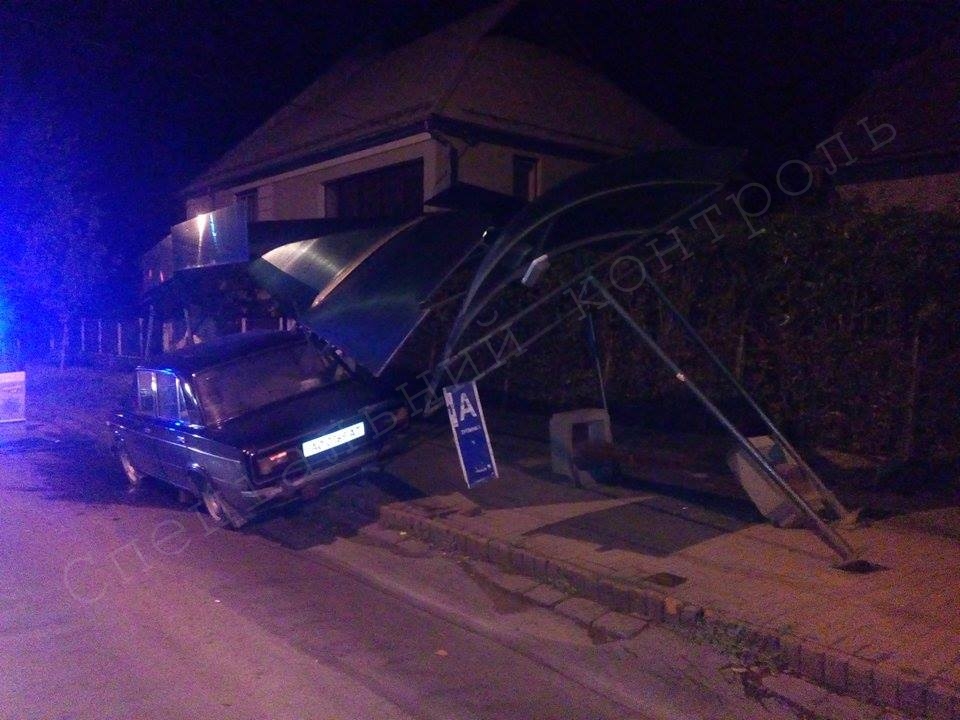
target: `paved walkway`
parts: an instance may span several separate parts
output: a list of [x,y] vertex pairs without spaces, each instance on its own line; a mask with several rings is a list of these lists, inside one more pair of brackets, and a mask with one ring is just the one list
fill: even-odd
[[[542,581],[536,589],[542,602],[558,604],[571,595],[581,595],[625,614],[685,626],[697,632],[734,629],[721,636],[776,654],[788,669],[833,689],[922,717],[960,719],[960,512],[955,508],[899,516],[845,533],[866,559],[887,569],[862,576],[832,569],[833,554],[806,530],[779,530],[760,522],[747,504],[732,502],[729,481],[672,467],[651,468],[644,476],[667,485],[706,487],[720,497],[714,503],[679,492],[666,493],[610,487],[578,488],[550,473],[545,422],[513,416],[494,419],[494,444],[502,477],[473,490],[465,489],[448,427],[438,423],[408,452],[394,460],[389,469],[422,491],[424,498],[383,507],[382,522]],[[56,374],[58,393],[35,392],[29,434],[87,433],[106,443],[103,420],[130,379],[125,375],[69,368],[67,380]],[[42,366],[29,373],[28,384],[50,382],[56,371]]]
[[832,552],[806,530],[782,530],[759,522],[746,505],[712,507],[680,497],[619,488],[577,488],[550,473],[547,445],[505,437],[494,440],[502,477],[471,491],[464,486],[450,435],[439,427],[389,468],[425,492],[425,498],[384,508],[382,522],[538,578],[566,591],[648,618],[695,627],[739,628],[741,640],[774,651],[787,668],[835,690],[923,717],[960,718],[960,542],[899,519],[879,522],[844,533],[865,559],[885,568],[865,575],[834,570]]

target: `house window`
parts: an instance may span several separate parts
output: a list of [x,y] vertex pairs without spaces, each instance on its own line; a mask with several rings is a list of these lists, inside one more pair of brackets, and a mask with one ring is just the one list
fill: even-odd
[[537,158],[515,155],[513,159],[513,195],[522,199],[529,201],[537,197],[539,189],[538,176],[538,168],[539,162]]
[[324,188],[325,216],[349,219],[408,219],[423,213],[423,159],[418,160],[394,165],[344,178],[325,184]]
[[236,203],[240,209],[241,217],[245,218],[247,222],[254,222],[258,220],[259,216],[258,197],[258,193],[257,189],[253,189],[236,194]]

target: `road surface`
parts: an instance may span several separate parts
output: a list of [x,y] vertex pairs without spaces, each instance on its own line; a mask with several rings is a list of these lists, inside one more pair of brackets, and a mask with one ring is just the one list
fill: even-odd
[[204,514],[178,502],[175,492],[150,483],[131,496],[113,459],[81,435],[52,445],[31,435],[0,447],[0,719],[105,718],[301,718],[793,718],[794,713],[747,696],[723,666],[730,662],[708,648],[692,647],[661,628],[651,627],[630,641],[600,642],[572,622],[485,585],[467,561],[410,542],[408,551],[378,545],[371,528],[377,505],[410,492],[399,482],[385,477],[347,486],[306,506],[277,513],[237,533],[212,528]]

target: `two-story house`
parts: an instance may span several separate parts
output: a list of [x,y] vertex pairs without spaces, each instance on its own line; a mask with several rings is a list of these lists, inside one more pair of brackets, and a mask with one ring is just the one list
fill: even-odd
[[529,200],[557,182],[595,162],[634,150],[682,147],[690,144],[673,128],[657,118],[605,78],[572,60],[497,31],[518,2],[509,0],[491,6],[402,47],[377,51],[366,47],[340,60],[301,94],[196,178],[185,191],[187,218],[236,203],[249,221],[313,218],[403,218],[418,215],[435,200],[439,204],[492,201],[497,194]]
[[[387,48],[370,42],[338,61],[308,88],[199,175],[184,191],[185,218],[143,258],[144,286],[159,320],[180,317],[187,305],[201,306],[210,317],[210,297],[222,283],[223,265],[232,263],[238,273],[244,262],[284,243],[321,236],[352,223],[383,219],[404,220],[438,209],[479,207],[505,216],[557,183],[595,163],[632,152],[690,147],[691,142],[601,75],[576,60],[509,34],[511,14],[520,10],[521,0],[503,0],[406,44]],[[165,329],[165,339],[183,334]]]

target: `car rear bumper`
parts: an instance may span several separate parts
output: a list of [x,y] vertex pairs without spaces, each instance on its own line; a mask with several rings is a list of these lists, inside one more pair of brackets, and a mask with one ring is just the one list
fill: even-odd
[[276,484],[252,490],[241,491],[241,496],[247,499],[261,502],[280,497],[293,495],[306,487],[330,480],[334,480],[331,484],[335,484],[350,476],[352,472],[362,470],[363,466],[374,462],[381,456],[381,452],[373,450],[356,454],[347,460],[330,467],[306,474],[294,480],[283,480]]
[[244,490],[239,493],[246,503],[255,506],[276,499],[291,498],[309,487],[313,491],[337,485],[353,477],[367,467],[401,450],[404,444],[402,436],[395,436],[381,446],[359,451],[334,464],[309,471],[295,478],[282,478],[276,482],[264,487]]

